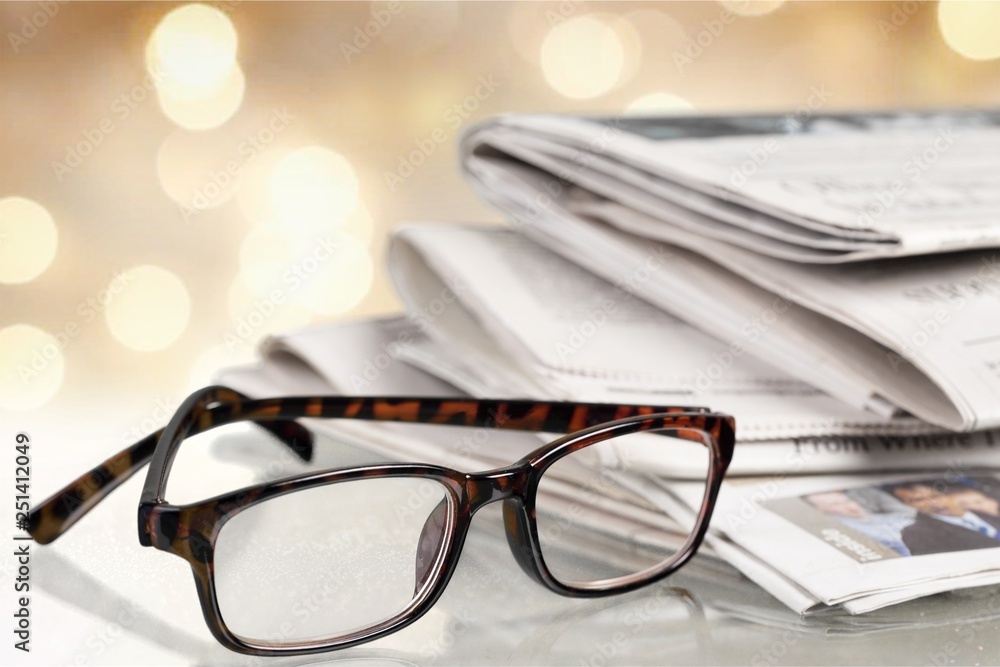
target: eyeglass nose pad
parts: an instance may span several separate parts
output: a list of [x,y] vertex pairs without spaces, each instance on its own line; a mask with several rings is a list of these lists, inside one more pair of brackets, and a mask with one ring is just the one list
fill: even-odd
[[535,561],[535,556],[528,530],[530,523],[530,518],[522,500],[518,498],[507,498],[503,504],[503,514],[508,544],[517,562],[523,571],[536,582],[544,584]]
[[443,498],[429,515],[421,531],[418,542],[416,556],[416,584],[414,594],[418,594],[425,584],[433,569],[434,564],[441,547],[447,523],[448,507],[448,500]]

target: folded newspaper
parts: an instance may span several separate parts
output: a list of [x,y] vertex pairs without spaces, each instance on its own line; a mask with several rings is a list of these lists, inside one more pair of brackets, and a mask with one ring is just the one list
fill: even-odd
[[[791,608],[805,614],[839,608],[856,615],[928,595],[962,589],[1000,584],[1000,477],[993,473],[952,467],[932,475],[914,476],[773,478],[741,482],[727,481],[721,493],[707,541],[714,551]],[[698,490],[647,478],[651,495],[682,519],[698,511]]]
[[1000,247],[1000,112],[818,116],[796,124],[781,116],[699,118],[587,119],[549,116],[508,116],[482,123],[465,135],[462,167],[480,194],[506,213],[518,231],[614,283],[658,257],[670,257],[649,272],[644,299],[700,329],[852,405],[884,416],[905,412],[950,430],[972,431],[1000,426],[1000,255],[994,248]]
[[[879,415],[845,403],[646,303],[653,275],[673,258],[653,252],[635,270],[609,283],[524,237],[506,229],[423,224],[398,227],[390,244],[389,267],[414,329],[406,331],[406,343],[394,354],[476,396],[527,396],[537,398],[707,406],[736,416],[739,445],[729,475],[935,470],[960,460],[963,466],[988,466],[1000,463],[1000,430],[952,433],[912,417]],[[696,464],[687,469],[679,451],[669,461],[670,474],[701,473]],[[647,462],[654,470],[665,463],[655,459]]]
[[[1000,439],[995,432],[950,434],[911,418],[890,418],[849,407],[746,355],[724,356],[727,346],[642,302],[642,279],[616,285],[587,274],[582,269],[508,230],[435,225],[401,227],[391,243],[390,266],[409,316],[313,327],[269,339],[262,348],[263,365],[226,371],[219,380],[255,395],[318,393],[520,396],[665,403],[701,403],[736,414],[740,439],[702,557],[723,558],[797,613],[837,609],[859,614],[934,593],[1000,583],[996,531],[987,534],[997,508],[996,452]],[[555,499],[602,536],[609,558],[617,557],[614,542],[652,535],[668,542],[678,534],[649,511],[650,502],[684,526],[697,504],[699,470],[679,446],[671,446],[671,456],[641,460],[633,498],[609,498],[580,514],[570,478]],[[502,466],[536,447],[548,436],[507,432],[461,432],[447,427],[345,422],[316,423],[384,456],[471,470]],[[830,477],[829,472],[852,472],[853,476]],[[959,501],[971,509],[956,514]]]
[[[999,246],[1000,114],[818,116],[796,126],[779,117],[586,120],[550,117],[507,117],[476,126],[465,138],[463,167],[482,195],[508,213],[517,231],[449,225],[407,225],[393,236],[388,265],[408,312],[405,317],[312,327],[266,340],[260,366],[225,371],[219,379],[252,395],[344,393],[516,397],[707,406],[737,416],[738,444],[701,557],[725,560],[797,613],[865,613],[933,593],[1000,584],[1000,479],[997,474],[1000,421],[1000,268],[991,248]],[[639,453],[630,472],[615,470],[616,491],[598,497],[572,469],[546,492],[548,505],[597,536],[609,560],[629,560],[644,550],[678,547],[702,494],[694,446],[671,443],[671,457]],[[516,460],[551,435],[335,420],[309,423],[387,457],[481,471]]]

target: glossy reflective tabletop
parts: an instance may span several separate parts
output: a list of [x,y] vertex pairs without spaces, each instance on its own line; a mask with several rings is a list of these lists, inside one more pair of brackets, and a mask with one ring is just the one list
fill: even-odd
[[[221,647],[210,635],[201,614],[189,567],[181,559],[137,545],[135,511],[142,476],[132,479],[52,546],[32,545],[34,637],[29,657],[4,646],[5,664],[325,664],[329,663],[461,665],[472,664],[562,665],[669,664],[799,665],[804,664],[1000,664],[1000,588],[978,589],[936,596],[860,616],[837,614],[799,617],[729,566],[703,554],[666,581],[626,595],[586,600],[563,598],[528,579],[512,557],[503,534],[500,506],[492,504],[477,514],[457,571],[439,603],[416,623],[389,637],[352,649],[308,657],[271,659],[237,655]],[[218,439],[206,447],[191,447],[180,455],[174,475],[182,482],[169,490],[179,503],[200,498],[221,486],[244,485],[249,470],[262,470],[274,449],[258,452]],[[45,468],[46,491],[80,473],[84,462],[96,457],[68,453],[58,458],[46,453],[38,463]],[[338,450],[317,462],[324,467],[373,460],[372,454],[338,443],[326,443],[324,451]],[[39,437],[48,436],[52,429],[40,426]]]

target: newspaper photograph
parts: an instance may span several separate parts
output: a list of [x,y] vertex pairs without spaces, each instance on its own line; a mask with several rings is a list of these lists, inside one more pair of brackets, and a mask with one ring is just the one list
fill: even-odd
[[[803,613],[814,613],[835,606],[856,615],[904,601],[941,592],[1000,583],[1000,531],[1000,479],[995,474],[954,468],[934,475],[790,478],[784,475],[726,482],[720,495],[709,541],[719,554],[789,606]],[[688,509],[696,506],[698,491],[660,483],[659,488],[677,493]],[[669,504],[665,490],[659,501]]]
[[770,510],[843,551],[861,563],[896,557],[909,557],[998,547],[1000,525],[1000,499],[997,478],[967,477],[949,483],[936,479],[921,479],[879,486],[832,490],[774,501],[767,505]]

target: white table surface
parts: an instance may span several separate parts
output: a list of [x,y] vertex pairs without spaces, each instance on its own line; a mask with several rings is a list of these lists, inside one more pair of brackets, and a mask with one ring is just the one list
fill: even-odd
[[[395,634],[356,648],[308,657],[272,659],[237,655],[217,644],[204,623],[189,566],[181,559],[139,545],[136,535],[136,510],[143,472],[123,485],[58,541],[46,547],[32,543],[32,653],[14,651],[9,636],[3,647],[3,664],[54,665],[317,664],[344,662],[369,665],[424,664],[435,665],[500,664],[538,665],[691,664],[787,665],[814,664],[1000,664],[1000,589],[981,589],[937,596],[861,616],[799,617],[728,566],[701,555],[666,581],[623,596],[589,600],[563,598],[532,582],[517,566],[501,533],[500,505],[488,505],[476,517],[458,568],[440,602],[419,621]],[[33,497],[37,502],[120,446],[121,438],[109,439],[102,428],[83,429],[38,418],[18,424],[32,435]],[[193,501],[239,485],[262,460],[239,466],[220,457],[220,445],[184,449],[172,474],[168,498],[177,502]],[[12,557],[0,561],[8,604],[13,612]],[[341,446],[334,460],[350,463],[375,457]]]

